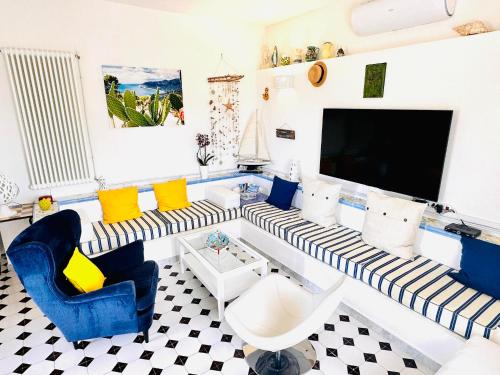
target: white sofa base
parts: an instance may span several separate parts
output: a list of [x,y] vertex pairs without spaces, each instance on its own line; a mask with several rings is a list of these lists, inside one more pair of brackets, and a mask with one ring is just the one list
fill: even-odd
[[[438,364],[443,364],[452,357],[454,353],[464,345],[465,339],[417,313],[409,309],[362,282],[348,277],[344,283],[345,291],[344,303],[367,318],[398,339],[404,342],[425,356]],[[342,273],[328,265],[306,254],[277,237],[245,220],[241,220],[241,237],[246,241],[322,289],[328,289]]]
[[[237,238],[241,237],[240,230],[242,218],[239,219],[228,221],[213,225],[203,227],[188,231],[178,233],[152,240],[144,241],[144,255],[146,260],[153,260],[157,262],[170,258],[175,257],[179,255],[177,245],[177,238],[201,231],[217,228],[231,236]],[[95,254],[98,256],[102,254]]]
[[[442,364],[449,360],[464,344],[465,340],[458,335],[398,303],[369,286],[357,280],[348,277],[344,283],[345,293],[343,303],[359,313],[395,337],[416,350],[437,364]],[[149,241],[144,241],[145,259],[159,261],[178,256],[177,237],[212,228],[217,228],[236,238],[241,238],[257,248],[264,254],[277,261],[320,288],[327,289],[344,274],[308,255],[277,237],[260,228],[243,218],[214,225],[172,235]]]

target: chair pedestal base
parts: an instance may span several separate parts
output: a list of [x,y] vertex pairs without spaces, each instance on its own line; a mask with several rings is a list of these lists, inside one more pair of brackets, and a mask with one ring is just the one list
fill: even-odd
[[270,352],[254,348],[249,344],[244,345],[243,349],[247,363],[257,375],[298,375],[303,374],[312,369],[317,359],[316,353],[312,345],[307,339],[292,347],[276,352]]

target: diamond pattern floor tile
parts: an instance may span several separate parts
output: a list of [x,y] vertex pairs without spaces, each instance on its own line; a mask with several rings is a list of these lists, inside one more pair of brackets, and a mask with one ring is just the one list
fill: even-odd
[[[81,342],[78,350],[73,350],[73,345],[65,340],[61,333],[41,312],[26,293],[12,269],[5,270],[5,257],[1,257],[3,275],[0,279],[0,374],[83,374],[87,375],[114,374],[166,374],[170,375],[205,374],[239,375],[254,374],[247,366],[242,349],[243,342],[232,330],[227,323],[218,321],[217,301],[190,271],[181,274],[178,262],[161,266],[153,324],[150,330],[150,343],[145,343],[142,334],[127,334]],[[317,352],[318,361],[308,375],[334,374],[375,375],[423,375],[423,369],[416,360],[398,350],[395,344],[379,336],[340,308],[319,331],[311,334],[310,339]],[[268,271],[290,276],[277,265],[271,263]],[[290,278],[300,286],[300,281]]]

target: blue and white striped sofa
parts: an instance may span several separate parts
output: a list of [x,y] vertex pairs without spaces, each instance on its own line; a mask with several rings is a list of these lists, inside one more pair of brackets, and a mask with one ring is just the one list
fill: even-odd
[[93,238],[80,244],[80,248],[86,255],[92,255],[115,249],[136,240],[152,240],[169,235],[220,223],[241,217],[241,208],[224,209],[206,200],[192,202],[189,208],[163,212],[156,209],[143,212],[143,216],[139,218],[112,224],[104,224],[102,221],[92,222]]
[[401,259],[364,243],[359,232],[340,225],[327,229],[302,219],[299,214],[301,210],[294,208],[288,211],[284,211],[263,202],[242,207],[242,216],[254,224],[317,259],[369,285],[389,297],[462,336],[468,338],[474,333],[490,338],[492,331],[500,325],[500,301],[480,292],[466,287],[450,278],[448,274],[452,269],[435,261],[418,255],[412,260]]
[[366,244],[362,241],[359,232],[340,225],[327,229],[302,219],[298,207],[286,212],[264,202],[247,205],[242,208],[223,209],[206,200],[193,202],[191,207],[185,209],[163,212],[156,210],[144,211],[141,218],[113,224],[105,224],[101,221],[92,222],[93,238],[80,244],[83,253],[91,255],[109,251],[139,239],[152,240],[170,235],[243,217],[260,228],[276,236],[309,255],[371,286],[392,299],[434,321],[468,339],[474,332],[488,338],[500,323],[500,301],[462,285],[450,278],[448,274],[452,269],[433,260],[418,255],[412,260],[401,259]]

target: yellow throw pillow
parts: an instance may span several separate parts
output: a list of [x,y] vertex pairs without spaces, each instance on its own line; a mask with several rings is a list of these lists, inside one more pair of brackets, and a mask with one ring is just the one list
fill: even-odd
[[102,190],[98,191],[98,197],[102,207],[103,215],[103,220],[105,224],[109,224],[137,218],[142,216],[138,203],[138,187],[128,187],[126,188],[111,190]]
[[75,248],[74,252],[68,264],[64,270],[63,273],[75,288],[82,293],[94,291],[102,288],[106,278],[102,273],[97,266],[92,263],[88,258],[79,252],[78,248]]
[[179,179],[162,183],[154,184],[153,188],[158,205],[159,211],[166,211],[178,209],[186,208],[191,206],[187,196],[187,187],[186,178],[181,178],[183,179]]

